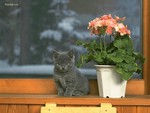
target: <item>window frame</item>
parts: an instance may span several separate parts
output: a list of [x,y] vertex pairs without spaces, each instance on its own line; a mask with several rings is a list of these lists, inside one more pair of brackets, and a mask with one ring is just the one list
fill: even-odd
[[142,9],[143,9],[142,12],[142,18],[143,16],[142,23],[142,31],[143,35],[142,33],[143,41],[143,53],[146,60],[145,59],[145,64],[143,66],[143,77],[145,90],[145,94],[150,94],[150,79],[149,75],[150,71],[150,59],[149,61],[150,55],[150,51],[149,47],[150,49],[150,43],[149,45],[150,39],[150,31],[149,33],[150,29],[150,25],[149,27],[150,23],[149,21],[150,19],[150,1],[148,0],[143,0]]
[[[149,27],[150,23],[150,1],[148,0],[143,0],[142,3],[142,24],[141,28],[142,32],[142,36],[143,54],[145,58],[145,62],[143,66],[143,80],[142,78],[139,82],[138,80],[134,82],[131,82],[130,87],[131,88],[129,88],[131,92],[135,94],[137,93],[136,89],[138,88],[138,90],[144,92],[142,93],[146,95],[150,94],[150,75],[149,77],[150,69],[150,44],[149,45],[150,39],[150,25]],[[138,84],[141,87],[134,87]],[[131,80],[129,81],[133,81],[135,80]]]
[[[149,77],[150,69],[150,59],[149,61],[150,55],[150,43],[149,45],[150,39],[150,20],[149,22],[150,18],[150,1],[148,0],[143,0],[142,5],[142,27],[141,25],[142,33],[142,38],[143,48],[143,52],[145,59],[146,59],[144,64],[143,67],[143,79],[137,80],[130,80],[128,85],[129,89],[128,92],[133,92],[130,94],[137,94],[137,90],[136,90],[137,88],[138,87],[138,88],[138,90],[143,92],[143,94],[150,94],[150,75]],[[139,88],[138,85],[139,86],[140,86]],[[2,79],[1,80],[2,82]]]

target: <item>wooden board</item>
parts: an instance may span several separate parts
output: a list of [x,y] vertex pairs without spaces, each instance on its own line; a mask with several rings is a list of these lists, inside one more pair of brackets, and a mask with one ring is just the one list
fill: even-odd
[[111,107],[113,106],[109,103],[101,103],[101,107],[57,107],[56,104],[47,103],[46,106],[41,108],[41,113],[116,113],[116,109],[115,107]]
[[[0,93],[7,94],[5,93],[14,94],[45,94],[57,94],[57,92],[55,84],[53,79],[0,79]],[[129,95],[143,95],[144,93],[144,81],[142,80],[131,80],[127,82],[126,94]],[[97,80],[95,79],[91,79],[90,82],[90,95],[98,95],[98,89]],[[138,87],[138,91],[137,89]]]

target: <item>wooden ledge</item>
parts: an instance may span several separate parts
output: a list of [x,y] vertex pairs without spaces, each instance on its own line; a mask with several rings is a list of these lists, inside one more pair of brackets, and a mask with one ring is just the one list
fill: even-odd
[[[0,79],[0,94],[30,94],[48,94],[53,95],[57,94],[57,92],[55,84],[53,79]],[[145,92],[144,85],[144,80],[140,79],[142,80],[131,80],[127,82],[126,94],[129,95],[133,95],[137,94],[140,95],[144,95],[144,90]],[[90,79],[90,95],[98,95],[98,89],[97,80],[95,79]],[[138,87],[138,91],[137,89]]]
[[55,103],[59,105],[99,105],[101,103],[111,103],[113,105],[135,105],[146,106],[150,105],[150,96],[146,95],[140,96],[142,95],[132,96],[127,96],[124,98],[102,98],[98,96],[90,95],[85,96],[81,97],[60,97],[56,95],[46,95],[34,94],[0,94],[0,104],[42,104],[44,105],[46,103]]

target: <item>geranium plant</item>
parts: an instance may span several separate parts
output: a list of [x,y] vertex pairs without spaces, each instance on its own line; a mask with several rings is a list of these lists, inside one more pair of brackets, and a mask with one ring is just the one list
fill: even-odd
[[92,35],[97,35],[97,37],[96,39],[89,42],[77,41],[77,45],[80,45],[87,49],[87,53],[80,56],[80,58],[78,62],[78,65],[79,67],[86,63],[93,61],[97,63],[99,65],[115,65],[116,67],[116,71],[121,74],[122,79],[127,80],[128,80],[132,77],[134,72],[140,73],[141,71],[141,67],[144,62],[144,60],[143,56],[139,53],[134,51],[133,44],[132,40],[130,35],[131,33],[126,24],[125,26],[124,23],[125,17],[121,18],[117,16],[116,16],[113,18],[110,13],[109,15],[103,15],[102,17],[96,18],[90,22],[89,23],[88,28],[90,31]]

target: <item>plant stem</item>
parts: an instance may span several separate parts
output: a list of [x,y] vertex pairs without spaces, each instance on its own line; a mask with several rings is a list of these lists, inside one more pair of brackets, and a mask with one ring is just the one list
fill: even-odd
[[106,38],[103,34],[103,38],[104,46],[104,50],[106,53],[106,45],[107,47],[106,42]]
[[112,42],[111,38],[111,34],[110,37],[110,44]]
[[99,36],[100,40],[100,48],[102,52],[103,50],[103,48],[101,36]]

